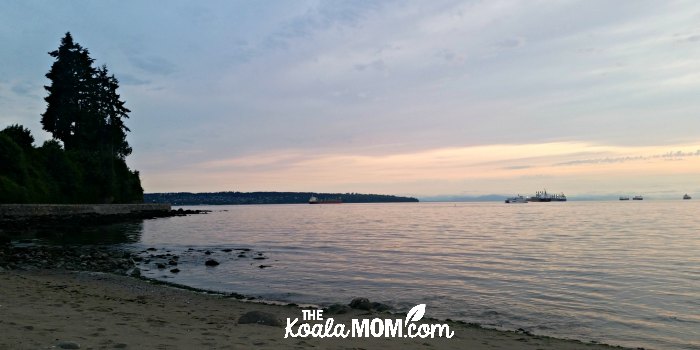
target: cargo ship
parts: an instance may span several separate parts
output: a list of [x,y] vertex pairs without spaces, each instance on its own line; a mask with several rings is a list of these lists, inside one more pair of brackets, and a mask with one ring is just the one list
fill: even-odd
[[308,203],[311,204],[338,204],[342,203],[342,199],[338,198],[334,199],[318,199],[317,197],[313,196],[309,199]]
[[515,197],[510,197],[506,199],[505,198],[505,203],[526,203],[528,202],[526,198],[521,195],[519,195]]
[[538,191],[535,195],[528,198],[527,201],[530,202],[562,202],[567,201],[567,197],[563,193],[557,194],[550,194],[546,190],[542,191]]

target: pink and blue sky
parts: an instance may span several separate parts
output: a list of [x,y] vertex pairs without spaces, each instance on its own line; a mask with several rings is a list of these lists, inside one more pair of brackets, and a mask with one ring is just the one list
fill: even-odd
[[55,49],[66,30],[89,51],[98,64],[106,64],[121,82],[121,93],[132,113],[127,125],[133,130],[128,139],[135,151],[127,162],[140,171],[146,192],[239,190],[366,192],[422,196],[532,193],[543,188],[568,194],[642,194],[659,198],[700,193],[700,3],[693,1],[489,1],[21,1],[0,3],[0,128],[17,122],[31,128],[39,143],[50,137],[40,127],[46,73],[52,61],[47,52]]

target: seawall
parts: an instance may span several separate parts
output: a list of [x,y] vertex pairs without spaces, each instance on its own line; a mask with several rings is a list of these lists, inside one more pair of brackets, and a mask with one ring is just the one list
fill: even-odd
[[171,205],[167,203],[150,203],[146,204],[0,204],[0,220],[5,219],[23,219],[53,217],[94,216],[127,215],[134,215],[152,213],[168,213],[171,209]]

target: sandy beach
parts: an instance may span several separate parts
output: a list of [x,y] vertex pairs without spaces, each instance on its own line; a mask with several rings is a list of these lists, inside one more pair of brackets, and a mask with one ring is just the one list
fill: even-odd
[[[233,298],[181,289],[134,278],[102,273],[70,272],[51,270],[0,271],[0,325],[3,335],[0,339],[0,349],[40,349],[65,348],[96,349],[128,348],[133,349],[305,349],[309,348],[334,349],[611,349],[607,346],[517,333],[484,329],[456,322],[446,322],[454,332],[454,338],[419,339],[397,338],[325,338],[284,338],[286,318],[301,318],[301,309],[296,306],[271,305],[237,300]],[[266,312],[280,319],[285,325],[239,324],[239,317],[250,311]],[[351,324],[351,318],[396,318],[401,317],[352,309],[346,314],[332,315],[338,323]]]

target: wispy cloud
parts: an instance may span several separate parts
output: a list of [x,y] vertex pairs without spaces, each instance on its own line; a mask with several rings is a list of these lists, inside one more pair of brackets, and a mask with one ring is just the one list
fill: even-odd
[[554,164],[557,166],[568,166],[586,164],[618,163],[621,163],[633,161],[637,161],[661,159],[666,160],[681,160],[688,157],[700,157],[700,149],[688,152],[682,151],[669,152],[661,154],[614,157],[609,157],[590,159],[575,160]]
[[139,56],[131,56],[130,59],[133,65],[143,71],[154,74],[161,75],[168,75],[177,71],[176,66],[174,63],[163,57],[153,55],[143,56],[137,55]]

